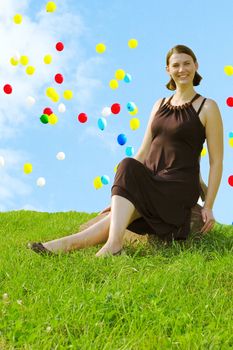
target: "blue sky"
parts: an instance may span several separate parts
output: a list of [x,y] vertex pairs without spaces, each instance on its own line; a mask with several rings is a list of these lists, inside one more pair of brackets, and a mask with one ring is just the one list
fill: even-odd
[[[153,104],[159,98],[173,94],[165,86],[168,81],[165,58],[170,48],[178,44],[186,45],[194,51],[199,63],[199,72],[203,79],[195,90],[203,96],[214,99],[220,108],[224,126],[224,166],[222,180],[213,208],[215,219],[221,223],[232,224],[233,216],[231,203],[233,195],[233,189],[228,183],[228,177],[233,174],[233,150],[229,143],[229,133],[233,131],[233,110],[226,105],[226,98],[233,95],[233,76],[227,76],[224,72],[224,65],[233,65],[233,48],[230,37],[233,30],[232,17],[233,5],[232,1],[213,2],[209,1],[143,1],[89,1],[61,0],[55,1],[58,9],[53,13],[47,13],[45,9],[46,1],[24,1],[1,0],[0,9],[0,40],[1,44],[0,65],[1,90],[0,95],[0,156],[4,157],[5,165],[0,168],[0,211],[6,211],[24,209],[53,212],[64,211],[97,212],[110,204],[111,198],[111,187],[115,176],[114,167],[126,156],[125,152],[126,146],[133,146],[136,153],[141,144]],[[107,116],[107,128],[103,131],[98,129],[97,122],[104,106],[110,106],[116,102],[121,104],[121,114]],[[35,75],[27,76],[22,65],[14,67],[8,61],[16,52],[29,57],[31,65],[36,67]],[[120,67],[132,75],[132,82],[127,84],[120,81],[118,90],[110,89],[109,82]],[[134,131],[130,129],[129,122],[132,117],[127,111],[126,104],[130,101],[134,101],[138,107],[139,113],[135,116],[140,119],[140,128]],[[59,119],[57,125],[43,125],[39,119],[44,107],[51,107]],[[209,160],[208,152],[201,160],[201,175],[208,185]],[[110,183],[97,190],[93,186],[94,177],[108,174]],[[45,94],[45,89],[50,86],[55,87],[61,97],[58,103],[52,102]],[[59,72],[64,75],[64,83],[59,86],[53,82],[53,75]],[[119,133],[127,134],[127,144],[121,147],[116,140]],[[101,42],[106,45],[106,52],[101,55],[96,53],[95,46]],[[84,111],[88,116],[88,122],[82,124],[77,121],[77,115]],[[17,13],[23,14],[23,22],[19,26],[13,23],[12,18]],[[137,49],[129,49],[127,43],[130,38],[135,38],[139,41]],[[27,176],[22,170],[24,163],[31,163],[34,171]],[[13,86],[13,92],[10,96],[3,93],[2,86],[8,83]],[[73,99],[68,101],[61,96],[65,89],[73,90]],[[57,41],[63,41],[65,50],[59,53],[54,48]],[[52,54],[53,60],[50,65],[45,65],[42,58],[47,54]],[[36,182],[39,177],[44,177],[47,184],[43,187],[37,187]],[[33,96],[37,102],[30,107],[25,103],[28,96]],[[62,114],[57,111],[59,103],[66,104],[66,112]],[[56,154],[61,151],[65,153],[66,157],[63,161],[56,160]]]

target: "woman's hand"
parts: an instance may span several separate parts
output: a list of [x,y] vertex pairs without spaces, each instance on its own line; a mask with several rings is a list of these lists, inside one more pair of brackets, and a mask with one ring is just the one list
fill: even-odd
[[108,207],[104,209],[100,212],[97,214],[99,215],[109,211],[111,211],[111,206]]
[[212,209],[203,207],[205,208],[201,209],[202,218],[204,223],[204,225],[200,231],[202,233],[206,233],[212,229],[215,223],[215,219],[213,215]]

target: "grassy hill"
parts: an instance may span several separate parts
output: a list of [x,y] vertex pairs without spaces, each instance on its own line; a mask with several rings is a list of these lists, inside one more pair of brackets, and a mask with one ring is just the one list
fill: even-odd
[[189,240],[185,243],[175,242],[168,246],[160,244],[154,247],[139,243],[137,247],[126,246],[127,255],[101,259],[95,257],[95,253],[100,247],[93,247],[51,257],[38,255],[26,248],[28,242],[49,240],[78,232],[80,224],[97,215],[77,212],[45,213],[26,211],[0,212],[0,349],[76,349],[126,350],[157,349],[204,349],[233,349],[233,227],[216,223],[214,229],[203,237],[202,241]]

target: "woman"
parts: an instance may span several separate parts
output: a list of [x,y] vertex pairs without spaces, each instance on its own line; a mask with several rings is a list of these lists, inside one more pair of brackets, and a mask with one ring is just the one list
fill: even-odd
[[203,97],[194,90],[194,86],[198,86],[202,78],[198,73],[198,63],[196,57],[191,49],[183,45],[177,45],[168,52],[166,59],[166,70],[171,79],[165,87],[176,92],[171,97],[157,100],[153,106],[142,144],[134,158],[125,158],[119,163],[111,191],[111,207],[104,209],[110,213],[101,220],[87,229],[72,235],[44,243],[34,243],[29,247],[39,253],[48,253],[62,251],[66,252],[98,244],[105,243],[101,249],[96,253],[96,257],[121,254],[122,250],[124,233],[127,228],[139,233],[146,229],[148,233],[155,234],[162,239],[186,240],[190,231],[190,222],[191,208],[196,204],[201,192],[201,182],[199,161],[203,143],[207,139],[210,166],[207,192],[202,213],[203,225],[201,232],[206,234],[213,226],[215,221],[212,210],[214,202],[220,183],[222,175],[223,153],[223,126],[220,112],[217,104],[214,100]]

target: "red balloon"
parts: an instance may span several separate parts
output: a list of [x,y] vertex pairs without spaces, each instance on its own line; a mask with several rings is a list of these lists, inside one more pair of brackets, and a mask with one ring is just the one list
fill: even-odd
[[7,85],[4,85],[3,89],[6,94],[11,94],[12,92],[12,86],[9,84],[5,84]]
[[78,121],[82,123],[85,123],[87,120],[88,119],[86,114],[84,113],[80,113],[78,116]]
[[111,107],[111,112],[114,114],[118,114],[119,113],[121,108],[119,103],[114,103]]
[[229,175],[228,182],[231,187],[232,185],[233,187],[233,175],[231,175],[230,177]]
[[233,107],[233,97],[228,97],[226,101],[226,102],[229,107]]
[[64,80],[62,74],[58,73],[59,74],[56,74],[54,78],[57,83],[61,84],[63,81]]
[[44,107],[43,114],[50,115],[53,113],[52,109],[48,107],[46,107],[45,109]]
[[58,51],[62,51],[64,48],[64,44],[62,42],[58,42],[56,45],[57,52]]

